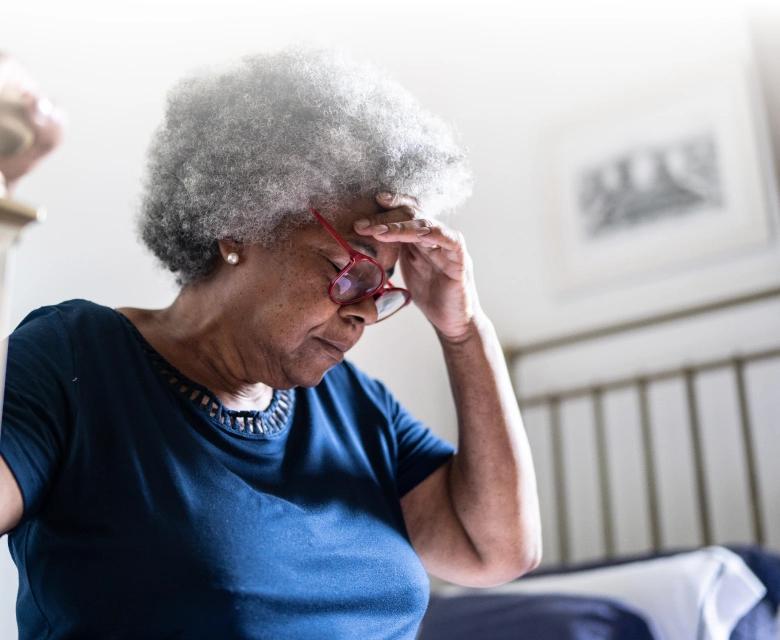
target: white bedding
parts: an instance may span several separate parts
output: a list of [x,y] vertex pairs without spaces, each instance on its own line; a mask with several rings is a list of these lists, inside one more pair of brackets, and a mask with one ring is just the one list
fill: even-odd
[[[625,602],[643,615],[658,640],[727,640],[738,621],[764,597],[766,591],[765,587],[738,556],[726,548],[713,546],[694,551],[667,557],[566,574],[525,578],[496,588],[479,590],[480,593],[519,593],[530,594],[553,593],[609,597]],[[439,596],[460,595],[474,590],[449,585],[436,592]]]

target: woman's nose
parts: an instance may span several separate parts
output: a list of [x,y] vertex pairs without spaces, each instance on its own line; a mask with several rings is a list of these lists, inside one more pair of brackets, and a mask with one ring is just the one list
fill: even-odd
[[344,318],[349,319],[362,325],[370,325],[376,323],[378,314],[374,296],[370,296],[358,302],[346,305],[342,305],[339,310],[339,314]]

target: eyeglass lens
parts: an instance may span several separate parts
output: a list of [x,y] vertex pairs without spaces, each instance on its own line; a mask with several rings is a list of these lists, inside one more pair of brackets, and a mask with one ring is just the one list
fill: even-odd
[[377,312],[377,321],[381,320],[391,315],[403,307],[406,301],[406,297],[403,292],[396,290],[389,290],[378,296],[375,301]]
[[344,274],[336,279],[332,291],[332,295],[335,301],[342,303],[348,303],[363,297],[369,292],[378,288],[383,281],[382,272],[374,264],[367,260],[359,260]]

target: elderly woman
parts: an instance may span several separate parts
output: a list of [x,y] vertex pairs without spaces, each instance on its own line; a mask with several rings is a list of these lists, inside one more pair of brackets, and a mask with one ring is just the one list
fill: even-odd
[[[379,72],[327,51],[293,50],[247,58],[236,68],[185,79],[170,93],[165,120],[152,145],[139,222],[142,239],[182,287],[168,309],[109,308],[80,299],[41,308],[28,315],[10,337],[0,464],[0,530],[10,530],[9,543],[21,577],[17,613],[22,638],[413,638],[427,605],[428,573],[461,585],[488,586],[514,579],[537,565],[540,555],[540,525],[532,460],[496,334],[477,298],[470,259],[462,235],[436,220],[436,215],[469,195],[470,172],[450,130]],[[413,418],[383,385],[343,358],[370,325],[393,316],[412,300],[436,330],[448,371],[460,429],[457,452]],[[398,263],[406,288],[390,284]]]

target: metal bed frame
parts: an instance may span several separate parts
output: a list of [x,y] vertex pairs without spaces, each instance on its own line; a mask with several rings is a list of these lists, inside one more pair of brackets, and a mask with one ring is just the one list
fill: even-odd
[[[780,347],[739,354],[733,357],[712,359],[687,366],[663,369],[634,376],[620,376],[590,385],[578,386],[525,396],[517,380],[513,380],[521,409],[545,409],[549,423],[554,483],[555,513],[558,532],[558,561],[565,565],[572,561],[569,511],[561,418],[561,404],[574,399],[584,399],[589,403],[593,417],[598,484],[602,514],[600,531],[607,559],[617,556],[612,486],[616,479],[610,477],[609,450],[605,429],[603,398],[606,392],[618,390],[634,390],[637,399],[644,473],[644,490],[648,514],[651,551],[664,550],[659,505],[658,451],[654,447],[653,428],[648,402],[648,388],[656,382],[678,379],[684,384],[689,439],[691,443],[694,486],[701,542],[706,545],[713,544],[712,506],[713,496],[707,485],[705,469],[704,435],[699,415],[696,380],[702,373],[719,369],[731,372],[735,382],[741,439],[747,478],[751,539],[743,541],[765,545],[767,538],[767,521],[761,504],[756,444],[746,385],[745,367],[761,361],[780,359]],[[536,343],[505,349],[505,355],[511,372],[527,356],[598,339],[641,330],[742,305],[780,297],[780,287],[632,321],[615,324]],[[780,379],[777,388],[780,396]]]

